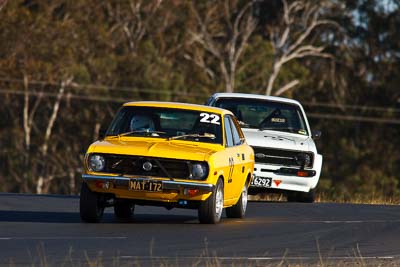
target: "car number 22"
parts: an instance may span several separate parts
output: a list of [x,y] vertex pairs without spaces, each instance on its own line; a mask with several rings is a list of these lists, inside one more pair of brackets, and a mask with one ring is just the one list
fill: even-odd
[[257,176],[253,178],[251,185],[257,187],[271,187],[272,179],[273,178],[269,178],[259,177]]
[[219,123],[220,118],[219,116],[215,114],[202,113],[201,112],[200,117],[202,117],[200,121],[201,122],[206,123],[210,123],[220,125],[220,121]]

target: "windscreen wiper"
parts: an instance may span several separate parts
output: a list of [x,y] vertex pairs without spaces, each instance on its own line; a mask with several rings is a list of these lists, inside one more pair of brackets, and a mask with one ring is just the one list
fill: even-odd
[[[135,130],[137,131],[132,131],[126,132],[113,136],[110,137],[118,138],[119,139],[120,137],[127,136],[132,134],[141,133],[150,134],[152,136],[158,136],[159,133],[160,134],[166,134],[166,132],[159,131],[143,130]],[[153,135],[153,134],[157,134],[157,135]]]
[[174,140],[188,137],[199,138],[208,138],[215,139],[216,136],[213,134],[207,133],[203,133],[205,134],[188,134],[173,136],[168,138],[168,140]]
[[258,127],[258,130],[263,131],[263,130],[267,130],[278,131],[282,129],[267,127]]

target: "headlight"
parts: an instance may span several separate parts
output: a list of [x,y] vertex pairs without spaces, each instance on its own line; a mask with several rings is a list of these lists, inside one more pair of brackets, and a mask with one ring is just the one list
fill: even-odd
[[309,166],[311,162],[311,156],[309,154],[303,153],[298,154],[295,158],[296,162],[296,163],[302,167],[303,169],[305,166]]
[[103,170],[105,166],[105,160],[103,156],[94,154],[96,155],[91,155],[89,156],[88,165],[89,170],[92,171],[98,172]]
[[191,171],[190,178],[193,179],[201,180],[207,177],[208,175],[208,167],[206,164],[202,163],[195,163],[191,165]]

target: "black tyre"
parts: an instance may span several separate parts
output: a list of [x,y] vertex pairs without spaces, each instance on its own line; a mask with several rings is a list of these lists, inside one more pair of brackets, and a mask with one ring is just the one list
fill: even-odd
[[219,222],[221,218],[223,210],[224,194],[224,187],[222,179],[219,179],[217,183],[214,191],[207,200],[203,201],[200,205],[199,209],[198,210],[198,215],[200,223],[207,224],[214,224]]
[[290,202],[297,202],[297,193],[291,192],[289,193],[287,193],[287,201]]
[[313,203],[315,200],[315,189],[314,191],[313,189],[308,192],[301,193],[301,201],[299,202],[308,203]]
[[103,215],[104,211],[104,199],[103,195],[91,191],[85,182],[82,183],[80,198],[80,216],[82,221],[90,223],[96,223],[100,221]]
[[287,198],[288,202],[296,202],[309,203],[313,203],[315,200],[315,190],[313,189],[308,192],[294,192],[288,193]]
[[242,190],[241,196],[240,197],[237,203],[231,207],[227,208],[226,209],[226,216],[229,218],[243,218],[245,215],[246,210],[247,206],[248,198],[248,189],[246,184],[245,184]]
[[114,213],[116,217],[124,219],[130,218],[133,216],[134,212],[134,204],[130,201],[129,200],[117,199],[114,205]]

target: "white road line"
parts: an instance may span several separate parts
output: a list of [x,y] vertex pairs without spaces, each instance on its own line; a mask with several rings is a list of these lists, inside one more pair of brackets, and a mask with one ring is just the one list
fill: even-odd
[[[197,257],[191,256],[178,256],[174,257],[162,256],[133,256],[123,255],[119,257],[122,259],[151,260],[165,260],[172,259],[177,260],[175,259],[194,260],[231,260],[235,261],[239,260],[256,261],[265,261],[272,260],[270,261],[279,260],[320,260],[320,257],[288,257],[284,256],[276,257],[233,257],[201,256]],[[393,256],[357,256],[353,257],[347,256],[341,257],[323,257],[323,260],[359,260],[364,259],[362,260],[369,259],[386,259],[388,260],[398,258]]]
[[[343,260],[370,259],[393,259],[396,257],[390,256],[365,256],[367,257],[362,256],[352,257],[348,256],[344,256],[342,257],[323,257],[323,260]],[[317,257],[251,257],[247,259],[250,260],[280,260],[284,259],[289,260],[311,260],[315,259],[318,260],[321,258]]]
[[126,239],[129,237],[0,237],[0,241],[3,240],[72,240],[76,239],[81,240],[96,240],[98,239],[103,240],[122,239]]
[[266,219],[268,220],[240,220],[234,221],[232,222],[241,224],[252,223],[261,223],[259,222],[268,223],[294,223],[298,224],[305,223],[316,223],[333,224],[337,223],[338,224],[344,224],[342,223],[349,224],[370,223],[400,223],[400,220],[348,220],[339,220],[335,221],[331,220],[311,220],[295,221],[275,220],[270,220]]

